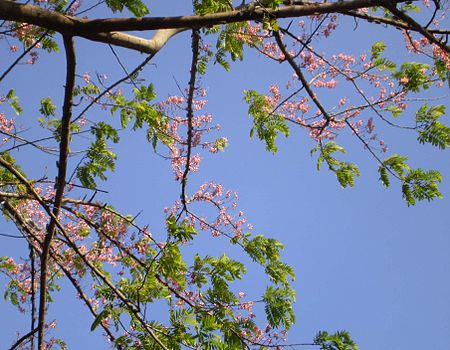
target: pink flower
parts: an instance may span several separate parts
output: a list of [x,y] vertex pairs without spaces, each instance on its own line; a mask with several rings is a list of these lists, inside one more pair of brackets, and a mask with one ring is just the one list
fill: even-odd
[[84,81],[88,84],[90,84],[91,80],[91,77],[89,73],[87,72],[85,72],[82,77]]
[[400,82],[400,84],[404,85],[408,84],[409,80],[409,78],[407,77],[402,77],[399,82]]

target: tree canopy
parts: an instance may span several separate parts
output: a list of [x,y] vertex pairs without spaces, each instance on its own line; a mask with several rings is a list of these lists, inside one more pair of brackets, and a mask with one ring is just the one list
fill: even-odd
[[[66,349],[64,340],[53,336],[52,303],[62,286],[69,284],[92,317],[91,331],[101,329],[112,349],[282,349],[296,345],[286,340],[288,331],[295,322],[294,268],[282,260],[283,243],[255,231],[240,206],[238,194],[214,179],[198,183],[194,178],[205,161],[226,150],[230,140],[219,129],[228,120],[208,112],[208,96],[218,94],[229,103],[243,103],[251,122],[249,138],[258,139],[269,153],[276,154],[281,140],[300,129],[313,146],[297,152],[311,153],[318,171],[329,170],[342,188],[354,187],[361,174],[360,164],[345,153],[350,143],[364,150],[368,162],[374,164],[381,187],[398,187],[406,206],[441,198],[441,172],[419,166],[391,148],[383,133],[394,135],[412,134],[419,144],[427,144],[440,152],[450,147],[450,127],[444,123],[450,78],[450,48],[447,43],[450,30],[446,25],[447,1],[348,0],[332,2],[261,0],[235,2],[228,0],[193,0],[190,12],[173,16],[152,16],[165,2],[146,3],[139,0],[74,1],[38,0],[31,2],[0,0],[0,44],[4,53],[0,69],[0,198],[3,217],[18,229],[14,235],[1,233],[3,237],[19,237],[27,255],[0,257],[0,270],[6,278],[5,298],[29,319],[29,329],[11,330],[9,349]],[[168,161],[178,191],[167,195],[162,230],[149,218],[123,209],[128,203],[112,202],[110,194],[122,194],[127,187],[108,186],[108,177],[115,173],[120,148],[140,138],[146,139],[145,158],[158,157]],[[220,91],[221,81],[210,87],[202,85],[208,74],[217,74],[217,66],[233,75],[234,66],[241,61],[252,66],[273,62],[271,70],[279,69],[278,79],[261,90],[259,82],[267,68],[252,76],[239,101],[229,102],[228,91]],[[175,59],[167,57],[168,70],[188,69],[183,77],[174,77],[179,92],[165,96],[149,72],[156,58],[164,55],[164,45],[181,36],[187,43]],[[346,331],[321,331],[308,343],[296,344],[327,350],[357,350],[357,346]],[[102,71],[103,67],[90,67],[96,74],[80,70],[80,61],[90,61],[88,50],[76,50],[86,42],[108,48],[118,66],[114,72]],[[268,285],[257,298],[248,298],[239,283],[254,264],[262,270]],[[38,82],[26,78],[24,64],[38,71],[41,60],[64,59],[63,77],[56,66]],[[221,254],[196,248],[196,242],[208,234],[223,245]],[[59,78],[64,84],[60,96],[48,96],[44,86]],[[352,34],[362,31],[368,36],[361,53],[352,48]],[[348,39],[349,51],[335,46],[340,28]],[[160,184],[149,182],[140,184],[143,199]],[[37,85],[32,97],[20,95],[21,86]],[[389,37],[401,38],[401,46],[389,47]],[[120,57],[123,53],[135,63],[132,67]],[[131,171],[140,173],[142,165],[137,162]],[[165,314],[154,315],[155,305]]]

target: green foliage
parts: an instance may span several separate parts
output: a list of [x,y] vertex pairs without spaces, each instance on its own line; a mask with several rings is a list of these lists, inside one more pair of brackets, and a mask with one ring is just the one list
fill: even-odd
[[329,141],[325,143],[319,143],[316,147],[311,150],[311,155],[317,151],[321,151],[317,161],[317,170],[320,170],[322,163],[325,161],[331,171],[334,172],[340,185],[344,188],[348,186],[352,187],[354,186],[355,176],[361,176],[358,167],[353,163],[343,162],[337,159],[332,156],[333,153],[338,152],[345,154],[345,149],[333,141]]
[[250,137],[253,137],[255,130],[259,139],[265,142],[266,146],[266,150],[275,153],[277,152],[276,139],[279,133],[282,133],[285,137],[289,136],[289,128],[286,123],[284,118],[282,116],[274,114],[270,105],[265,96],[261,95],[252,89],[248,91],[244,91],[244,101],[250,105],[248,111],[249,115],[253,117],[253,126],[250,132]]
[[398,105],[393,104],[385,108],[385,110],[391,112],[391,113],[393,117],[397,117],[402,114],[404,110],[397,106]]
[[444,198],[439,190],[438,185],[442,180],[442,176],[438,171],[434,170],[424,171],[421,169],[415,169],[410,171],[408,175],[404,178],[402,186],[403,197],[408,205],[415,205],[417,200],[421,201],[425,200],[429,201],[435,198]]
[[93,331],[100,325],[102,321],[106,320],[110,315],[111,314],[111,310],[109,307],[105,307],[96,317],[94,320],[94,321],[91,326],[90,330]]
[[442,194],[439,190],[438,185],[442,180],[441,174],[436,170],[424,171],[421,169],[411,169],[405,162],[408,158],[404,156],[396,155],[392,155],[384,160],[378,169],[380,176],[380,180],[385,187],[389,187],[390,183],[389,178],[389,172],[391,172],[401,181],[403,198],[406,202],[408,206],[416,204],[416,200],[427,200],[429,201],[435,198],[442,198]]
[[[8,170],[2,167],[0,167],[0,183],[3,187],[4,184],[18,184],[18,181],[14,174],[13,174]],[[6,152],[0,152],[0,157],[14,167],[14,169],[20,173],[21,174],[25,176],[25,175],[21,169],[16,163],[16,160],[9,154],[11,153],[4,151]]]
[[53,52],[58,52],[59,50],[59,48],[57,42],[50,36],[46,36],[42,41],[42,48],[48,52],[50,53]]
[[286,286],[280,287],[268,286],[264,295],[263,296],[263,300],[265,303],[265,310],[267,319],[269,323],[272,327],[279,327],[281,326],[287,329],[289,329],[292,324],[295,323],[295,315],[292,306],[293,301],[295,301],[295,292],[291,288]]
[[115,153],[108,149],[106,140],[109,139],[116,143],[120,140],[116,130],[111,126],[103,122],[99,122],[97,125],[92,127],[91,132],[95,136],[95,140],[90,146],[85,157],[87,159],[77,170],[77,177],[83,185],[88,188],[96,188],[95,176],[105,181],[107,178],[105,174],[106,171],[113,171],[115,168],[115,161],[116,157]]
[[284,246],[278,241],[271,238],[267,238],[262,235],[258,235],[249,240],[248,234],[243,241],[243,246],[248,255],[256,262],[265,267],[265,271],[269,278],[276,286],[268,286],[263,297],[265,304],[266,317],[270,325],[274,327],[282,326],[288,329],[295,321],[295,316],[293,310],[292,305],[295,300],[295,293],[291,287],[289,280],[295,280],[295,274],[292,267],[280,261],[280,253]]
[[358,346],[355,343],[351,338],[350,333],[346,331],[339,331],[333,334],[329,334],[329,333],[325,331],[320,331],[316,336],[314,340],[315,344],[319,345],[321,350],[358,350]]
[[[25,185],[20,183],[17,179],[14,174],[13,174],[8,170],[6,168],[0,167],[0,188],[4,191],[14,192],[19,193],[26,193],[27,189]],[[24,173],[20,167],[16,164],[16,160],[7,152],[0,152],[0,157],[7,162],[13,166],[15,170],[25,177],[26,177]],[[18,204],[20,200],[18,199],[11,198],[7,201],[12,205]],[[2,210],[6,218],[10,216],[2,206]]]
[[147,138],[156,151],[157,142],[159,141],[164,144],[168,144],[172,141],[165,131],[165,127],[168,122],[168,118],[152,104],[149,102],[156,98],[153,85],[152,83],[147,86],[141,85],[137,88],[134,89],[134,98],[128,101],[122,93],[111,97],[115,105],[111,109],[111,113],[114,114],[118,109],[120,112],[121,124],[122,128],[126,128],[129,122],[134,119],[133,130],[142,129],[146,124],[147,128]]
[[194,228],[187,220],[183,220],[180,224],[178,224],[174,215],[170,215],[166,220],[166,225],[169,239],[174,238],[178,242],[184,242],[191,241],[197,233]]
[[278,241],[271,238],[267,238],[262,235],[258,235],[249,240],[248,236],[244,238],[243,243],[244,248],[247,253],[252,259],[254,261],[265,267],[265,271],[269,278],[273,283],[282,285],[289,286],[289,279],[294,280],[295,278],[295,274],[292,267],[280,261],[280,253],[285,247]]
[[393,72],[396,68],[396,64],[393,62],[387,59],[382,57],[382,54],[385,50],[387,46],[384,42],[384,41],[381,41],[377,42],[372,45],[371,54],[371,59],[373,66],[378,68],[381,71],[387,70]]
[[16,115],[20,115],[23,111],[23,110],[19,102],[19,98],[15,95],[15,91],[14,89],[10,89],[6,96],[6,99],[9,104],[16,114]]
[[229,71],[230,69],[230,65],[226,58],[226,52],[224,48],[218,48],[214,57],[215,59],[214,63],[221,65],[226,71]]
[[231,1],[227,0],[194,0],[193,2],[195,13],[199,15],[210,14],[208,13],[224,12],[232,9],[232,6]]
[[[40,103],[41,105],[40,109],[39,110],[42,115],[47,118],[51,116],[55,116],[56,114],[56,107],[52,102],[51,98],[49,97],[45,98],[42,98]],[[41,121],[41,118],[38,120]]]
[[443,61],[439,59],[435,59],[434,64],[436,72],[441,80],[444,82],[447,81],[448,83],[449,89],[450,87],[450,69],[448,69],[446,63]]
[[[61,127],[62,123],[60,118],[56,117],[56,107],[53,103],[50,97],[42,98],[40,102],[40,106],[39,110],[42,116],[37,119],[41,127],[45,128],[52,132],[55,139],[59,142],[61,139]],[[80,131],[80,125],[76,123],[70,123],[70,133],[72,133]],[[50,118],[54,116],[56,118]]]
[[[428,75],[426,74],[430,67],[428,64],[419,63],[413,62],[406,62],[401,65],[399,70],[393,73],[393,77],[397,79],[407,90],[414,92],[420,92],[421,89],[428,89],[432,83]],[[403,78],[406,82],[402,83]]]
[[2,256],[1,258],[0,256],[0,271],[7,272],[13,272],[16,266],[13,261],[11,261],[10,257],[6,256]]
[[5,300],[9,301],[12,305],[16,307],[20,307],[19,298],[20,293],[20,289],[18,284],[16,281],[12,280],[10,281],[9,281],[5,290],[4,297]]
[[214,142],[214,147],[219,151],[224,151],[225,149],[228,145],[228,140],[226,138],[222,137],[217,139]]
[[[207,69],[209,61],[211,60],[214,55],[213,52],[205,47],[205,49],[200,52],[199,55],[197,66],[198,71],[200,75],[202,75],[206,74]],[[229,66],[225,65],[227,64],[226,60],[222,60],[226,63],[222,66],[228,71],[229,70]],[[217,52],[216,56],[219,53]],[[219,64],[223,64],[221,63],[219,62]]]
[[106,0],[106,3],[109,8],[114,12],[122,12],[125,8],[129,10],[134,16],[138,17],[142,17],[148,14],[150,12],[149,11],[146,5],[140,0]]
[[450,146],[450,127],[439,122],[439,118],[446,113],[446,107],[443,105],[439,105],[428,108],[428,104],[423,104],[416,114],[416,121],[418,128],[419,135],[418,140],[421,143],[429,143],[441,149],[444,149]]
[[385,50],[387,46],[386,45],[383,40],[378,42],[376,42],[372,45],[371,56],[371,60],[375,60],[381,57],[381,55]]
[[86,95],[96,95],[101,93],[99,92],[101,92],[99,87],[93,84],[88,84],[80,88],[80,92],[84,93]]
[[68,2],[67,0],[49,0],[47,1],[51,8],[58,12],[63,12],[64,8],[67,6]]
[[420,7],[417,6],[411,2],[407,2],[400,5],[399,10],[400,10],[405,13],[411,12],[420,13],[421,11]]
[[187,266],[182,257],[180,249],[178,244],[174,244],[168,243],[164,248],[160,257],[158,267],[158,272],[160,273],[167,279],[176,282],[183,290],[186,286],[186,279],[185,275],[187,270]]
[[231,23],[224,26],[224,29],[220,33],[217,40],[216,45],[217,51],[215,57],[215,63],[217,63],[224,67],[228,71],[230,68],[229,63],[225,60],[225,55],[228,51],[232,60],[232,61],[241,60],[243,59],[243,55],[244,41],[240,40],[236,34],[238,33],[246,27],[246,23]]

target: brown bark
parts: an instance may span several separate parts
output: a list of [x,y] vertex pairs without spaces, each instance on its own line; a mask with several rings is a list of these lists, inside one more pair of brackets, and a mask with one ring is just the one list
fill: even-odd
[[[105,33],[115,31],[142,31],[164,29],[187,28],[191,29],[200,27],[204,27],[227,23],[240,22],[251,20],[262,20],[266,18],[286,18],[299,17],[317,14],[342,12],[364,8],[384,5],[384,0],[353,0],[330,3],[313,3],[285,6],[276,9],[256,8],[249,8],[203,15],[168,17],[120,18],[86,19],[64,15],[32,5],[25,5],[6,0],[0,0],[0,19],[32,24],[68,35],[88,37],[95,33]],[[400,0],[393,3],[400,3],[407,0]]]

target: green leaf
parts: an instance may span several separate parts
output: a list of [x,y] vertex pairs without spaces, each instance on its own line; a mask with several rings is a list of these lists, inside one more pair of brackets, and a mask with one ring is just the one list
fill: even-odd
[[229,11],[233,9],[231,2],[226,0],[195,0],[193,1],[195,12],[196,14],[201,15],[212,13]]
[[41,105],[39,110],[42,115],[47,118],[51,116],[55,116],[56,114],[56,107],[52,102],[51,98],[49,97],[45,98],[42,98],[40,102],[40,106]]
[[423,104],[416,114],[416,121],[418,128],[418,134],[419,132],[418,141],[421,143],[429,143],[441,149],[444,149],[450,146],[450,127],[439,122],[439,118],[446,113],[446,107],[443,105],[439,105],[428,108],[428,104]]
[[401,65],[400,69],[392,74],[394,78],[398,80],[407,90],[414,92],[419,92],[423,89],[425,90],[429,88],[432,82],[427,74],[426,74],[431,66],[427,64],[412,62],[406,62]]
[[442,194],[439,190],[438,185],[442,180],[442,176],[438,171],[434,170],[424,171],[421,169],[413,169],[404,179],[403,185],[402,187],[404,199],[405,199],[408,205],[414,205],[416,200],[420,201],[425,200],[430,201],[436,198],[443,198]]
[[122,12],[124,8],[127,8],[134,16],[138,17],[142,17],[148,14],[149,12],[148,8],[147,7],[142,1],[138,0],[106,0],[106,3],[109,8],[114,12]]
[[7,99],[9,104],[16,114],[16,115],[20,115],[23,111],[23,110],[19,102],[19,98],[15,95],[15,91],[14,89],[10,89],[6,96],[6,100]]
[[378,171],[380,175],[380,181],[382,182],[383,186],[387,188],[390,186],[390,182],[388,172],[386,168],[386,167],[380,165],[378,169]]
[[[107,147],[106,138],[110,137],[105,129],[99,128],[93,128],[92,132],[96,135],[96,139],[90,146],[86,155],[87,161],[77,169],[77,178],[79,179],[83,186],[94,189],[96,187],[95,176],[105,181],[107,178],[105,174],[106,171],[113,171],[115,168],[115,160],[117,157],[114,152],[110,151]],[[112,132],[113,142],[115,136],[111,129],[109,132]]]
[[290,288],[285,286],[280,288],[276,288],[272,286],[268,286],[264,295],[263,300],[265,304],[265,310],[267,319],[269,324],[273,327],[279,327],[281,326],[287,329],[289,329],[292,324],[295,323],[295,315],[291,304],[295,301],[295,292]]
[[110,316],[111,311],[109,308],[105,308],[97,315],[92,324],[90,330],[93,331],[99,326],[101,322]]
[[372,45],[371,56],[371,60],[375,60],[381,57],[381,55],[384,51],[386,49],[386,45],[383,40],[378,42],[376,42]]
[[407,157],[396,155],[392,155],[384,160],[382,165],[379,167],[380,179],[385,188],[389,186],[389,181],[387,169],[393,171],[402,183],[402,195],[408,206],[416,204],[416,200],[420,201],[425,200],[429,201],[438,198],[443,198],[442,194],[439,190],[438,185],[442,180],[442,176],[438,171],[434,170],[425,171],[421,169],[412,169],[405,163]]
[[385,110],[391,112],[391,113],[393,117],[397,117],[401,114],[402,114],[404,110],[400,108],[396,105],[391,105],[387,107],[386,106]]
[[46,36],[42,41],[42,48],[48,52],[58,52],[59,50],[59,48],[57,42],[52,39],[52,37]]
[[169,237],[171,238],[175,238],[176,241],[179,241],[184,243],[193,239],[194,236],[198,234],[193,226],[188,223],[187,219],[178,224],[174,215],[170,215],[166,220],[166,225]]
[[252,137],[255,131],[259,139],[265,142],[266,146],[266,150],[275,153],[277,152],[276,139],[279,133],[283,134],[285,137],[289,137],[289,128],[286,123],[284,118],[282,116],[272,113],[271,108],[265,97],[253,90],[244,91],[244,101],[249,104],[249,115],[253,117],[253,127],[250,133]]
[[394,155],[387,157],[383,162],[384,167],[390,168],[392,170],[401,178],[403,178],[405,170],[407,172],[411,171],[410,170],[410,167],[404,162],[409,159],[408,158],[408,157],[395,154]]
[[318,145],[310,151],[312,156],[316,151],[321,151],[317,161],[317,170],[319,171],[323,162],[325,162],[328,166],[330,171],[334,172],[340,185],[344,188],[348,186],[353,187],[355,183],[355,176],[361,176],[358,168],[355,164],[341,161],[333,157],[332,154],[337,152],[345,154],[345,149],[333,141],[329,141],[325,143]]
[[355,342],[351,338],[350,333],[346,331],[339,331],[333,334],[329,334],[329,333],[325,331],[321,331],[315,336],[314,343],[320,346],[320,350],[357,350],[359,349]]

